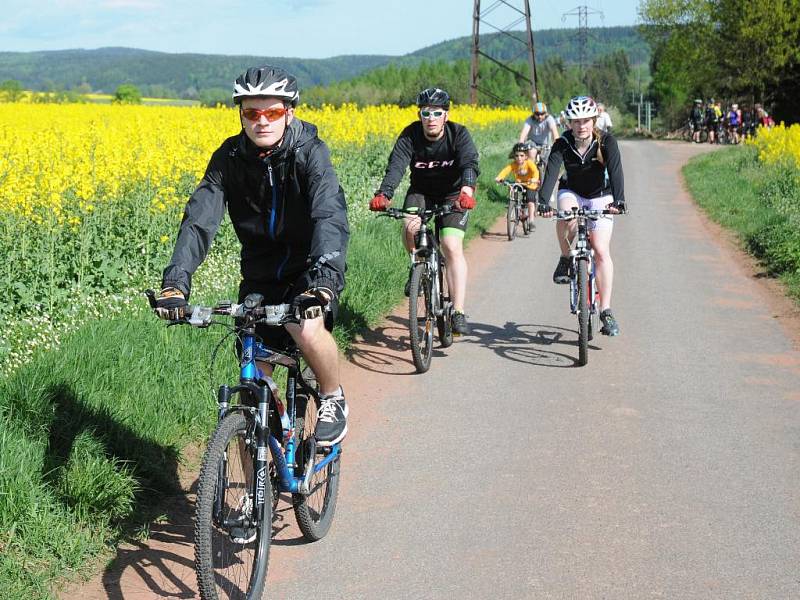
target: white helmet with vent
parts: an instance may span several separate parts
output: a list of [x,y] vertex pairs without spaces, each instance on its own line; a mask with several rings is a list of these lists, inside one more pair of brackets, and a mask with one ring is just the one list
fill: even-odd
[[598,116],[598,110],[595,101],[590,96],[578,96],[572,98],[569,102],[565,110],[566,117],[571,120],[576,119],[592,118]]

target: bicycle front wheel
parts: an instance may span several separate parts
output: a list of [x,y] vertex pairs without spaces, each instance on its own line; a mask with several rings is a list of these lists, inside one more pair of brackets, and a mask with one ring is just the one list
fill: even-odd
[[588,333],[589,311],[588,284],[588,269],[587,260],[577,260],[578,312],[577,310],[578,320],[579,354],[578,365],[583,366],[587,364],[588,360]]
[[[329,531],[334,515],[337,501],[339,484],[340,458],[336,458],[311,477],[309,495],[293,494],[292,498],[295,515],[298,525],[305,538],[310,541],[316,541],[323,538]],[[315,398],[300,392],[296,397],[297,470],[296,476],[303,476],[305,466],[310,457],[306,455],[307,450],[306,441],[314,435],[319,406]],[[306,378],[307,383],[313,382]]]
[[413,362],[418,372],[423,373],[429,369],[432,355],[433,337],[433,315],[431,311],[432,301],[431,295],[432,291],[432,281],[427,265],[423,263],[419,263],[414,266],[411,277],[409,289],[409,328]]
[[254,489],[254,457],[249,444],[248,421],[242,413],[232,413],[224,417],[211,437],[204,458],[198,482],[195,530],[195,563],[200,595],[203,600],[237,599],[256,600],[262,597],[266,579],[271,538],[272,493],[269,473],[262,473],[265,482],[263,519],[256,523]]
[[513,201],[509,201],[507,211],[507,232],[508,240],[512,241],[516,235],[516,230],[518,219],[518,215],[516,207],[516,203],[512,200]]
[[441,258],[438,276],[439,276],[440,306],[443,310],[443,314],[436,318],[439,341],[442,347],[446,348],[452,345],[453,341],[452,318],[452,305],[450,301],[449,290],[447,286],[447,272],[443,257]]

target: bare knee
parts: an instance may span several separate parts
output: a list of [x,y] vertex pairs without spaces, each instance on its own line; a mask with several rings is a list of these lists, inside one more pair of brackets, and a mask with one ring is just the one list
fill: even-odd
[[324,326],[324,318],[319,318],[303,320],[300,325],[294,324],[287,324],[286,329],[297,345],[301,349],[312,347],[327,331]]

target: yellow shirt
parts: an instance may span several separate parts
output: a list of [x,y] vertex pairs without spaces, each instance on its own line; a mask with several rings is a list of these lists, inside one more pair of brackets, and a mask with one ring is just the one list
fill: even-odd
[[539,172],[537,166],[529,159],[528,159],[520,166],[515,160],[510,163],[497,175],[496,179],[505,179],[509,174],[513,172],[516,182],[524,184],[529,189],[533,190],[538,189],[540,182]]

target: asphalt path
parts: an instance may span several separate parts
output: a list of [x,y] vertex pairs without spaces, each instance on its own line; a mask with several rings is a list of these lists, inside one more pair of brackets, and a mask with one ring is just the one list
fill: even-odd
[[[692,155],[709,148],[674,142],[621,142],[630,213],[617,218],[612,248],[616,271],[613,306],[621,327],[620,337],[594,339],[586,367],[577,367],[577,321],[569,312],[568,288],[550,282],[558,256],[553,222],[540,220],[533,236],[506,242],[504,223],[471,244],[468,310],[474,333],[445,350],[437,349],[428,374],[413,374],[404,306],[358,343],[341,366],[351,412],[342,465],[342,486],[335,520],[328,537],[314,544],[304,543],[285,502],[278,507],[266,598],[296,600],[355,599],[789,599],[800,598],[800,320],[716,226],[707,222],[684,191],[679,167]],[[151,526],[149,539],[125,544],[105,572],[94,581],[62,594],[63,598],[103,599],[194,598],[197,590],[192,565],[193,468],[187,467],[184,477],[189,494],[176,497],[163,520]]]
[[577,322],[569,312],[567,287],[550,283],[557,253],[553,222],[540,220],[534,236],[508,243],[500,227],[473,245],[468,311],[474,332],[446,350],[437,350],[428,374],[411,375],[404,316],[400,310],[353,351],[346,371],[358,383],[349,395],[353,413],[342,469],[343,485],[336,521],[326,540],[299,546],[290,511],[270,556],[270,597],[293,599],[342,598],[420,599],[627,598],[800,598],[800,503],[798,445],[800,430],[800,357],[789,330],[775,317],[768,291],[714,227],[709,226],[683,190],[679,166],[700,149],[683,143],[621,142],[631,213],[617,218],[612,248],[616,271],[613,306],[620,322],[621,336],[595,338],[586,367],[577,367]]

